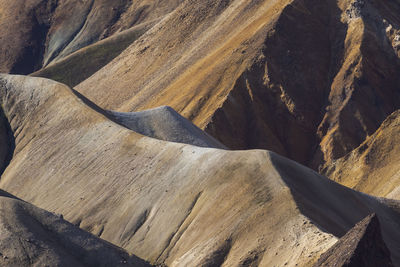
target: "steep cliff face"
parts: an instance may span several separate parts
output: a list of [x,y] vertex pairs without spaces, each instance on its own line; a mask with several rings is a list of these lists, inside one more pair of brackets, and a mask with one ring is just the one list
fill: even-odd
[[[392,24],[398,27],[397,20],[392,19],[393,15],[399,10],[399,3],[394,1],[386,5],[379,1],[352,1],[343,14],[347,17],[349,28],[345,43],[345,56],[343,66],[333,80],[326,114],[318,130],[318,134],[321,140],[320,149],[324,155],[323,162],[328,162],[343,156],[352,150],[365,140],[368,136],[373,134],[386,117],[399,108],[400,85],[399,74],[399,59],[391,42],[391,33],[386,31]],[[359,48],[353,42],[359,42]]]
[[0,47],[1,71],[27,73],[51,64],[34,74],[64,82],[72,86],[104,108],[122,111],[134,111],[166,105],[170,106],[230,148],[237,149],[263,148],[272,150],[320,171],[356,148],[375,132],[387,116],[400,107],[400,20],[398,16],[400,5],[397,1],[357,0],[324,1],[306,0],[271,1],[144,1],[140,2],[99,0],[76,3],[72,1],[27,1],[23,9],[23,1],[1,2],[2,27],[0,36],[4,41]]
[[[0,188],[51,212],[62,213],[68,221],[154,264],[173,266],[296,266],[329,265],[338,262],[355,264],[400,265],[400,176],[400,139],[400,2],[372,0],[104,0],[0,0],[0,72],[29,74],[49,78],[74,86],[76,90],[47,79],[0,74]],[[125,264],[125,252],[78,229],[55,216],[19,200],[4,198],[0,189],[0,233],[0,262],[18,265],[40,264],[43,258],[50,257],[46,264],[57,265],[65,254],[72,253],[72,257],[65,257],[67,265],[82,263],[81,258],[98,263],[98,259],[110,253],[109,261]],[[93,240],[93,250],[80,241]],[[7,247],[10,242],[17,247],[15,251]],[[355,225],[371,213],[376,214]],[[32,235],[39,243],[30,242]]]
[[166,1],[137,1],[133,2],[128,0],[92,0],[88,1],[68,0],[52,1],[42,0],[21,0],[13,1],[1,0],[0,5],[0,16],[1,20],[0,35],[0,72],[27,74],[33,72],[74,52],[88,45],[136,25],[158,19],[172,11],[181,2],[176,0]]
[[[278,1],[186,1],[169,16],[144,35],[116,59],[107,66],[77,87],[83,94],[87,94],[93,101],[106,108],[128,111],[161,105],[168,103],[177,111],[193,121],[199,126],[204,128],[209,118],[223,101],[238,75],[254,57],[262,40],[262,34],[266,28],[271,28],[274,21],[279,14],[279,10],[286,2]],[[111,88],[120,97],[106,96],[103,92]],[[96,79],[101,81],[101,87],[93,87]],[[105,75],[109,75],[110,79],[104,79]]]
[[95,43],[84,47],[74,52],[29,75],[34,76],[43,77],[58,81],[73,87],[86,79],[108,63],[117,56],[132,43],[153,26],[158,20],[139,24]]
[[[329,93],[328,80],[331,67],[331,50],[330,35],[336,33],[329,27],[333,24],[339,24],[335,20],[338,15],[337,7],[329,6],[327,1],[294,1],[283,9],[276,23],[265,38],[261,53],[241,75],[236,81],[221,108],[216,111],[205,130],[227,142],[230,147],[238,149],[255,148],[267,148],[294,159],[302,163],[307,163],[313,155],[317,142],[316,132],[323,115],[322,111]],[[333,25],[340,32],[339,25]]]
[[217,110],[212,123],[208,124],[206,130],[222,140],[226,138],[231,146],[236,148],[261,147],[269,148],[316,169],[323,164],[343,156],[355,148],[374,132],[388,115],[399,107],[400,99],[399,60],[391,43],[391,32],[385,30],[394,26],[388,22],[398,8],[388,13],[381,2],[361,1],[343,3],[332,1],[295,1],[286,7],[277,23],[272,36],[266,39],[262,59],[257,61],[242,74],[221,109]]

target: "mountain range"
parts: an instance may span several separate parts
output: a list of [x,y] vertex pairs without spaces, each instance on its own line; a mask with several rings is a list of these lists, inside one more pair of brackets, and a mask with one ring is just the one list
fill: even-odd
[[0,233],[0,263],[11,266],[115,266],[119,265],[214,266],[400,266],[400,151],[398,139],[400,120],[400,2],[371,0],[166,0],[87,0],[0,0],[0,190]]

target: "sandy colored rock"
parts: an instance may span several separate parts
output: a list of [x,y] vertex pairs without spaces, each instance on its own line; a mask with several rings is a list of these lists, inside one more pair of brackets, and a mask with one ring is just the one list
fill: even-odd
[[400,125],[400,112],[396,111],[387,118],[383,123],[380,128],[355,150],[343,157],[331,163],[323,171],[327,176],[336,181],[349,187],[355,188],[357,190],[378,196],[396,199],[400,200],[400,190],[399,192],[400,179],[399,174],[400,168],[398,163],[400,159],[399,141]]
[[72,87],[85,80],[117,56],[127,47],[145,32],[154,25],[155,21],[152,21],[140,24],[116,34],[112,35],[112,36],[82,48],[63,58],[36,72],[31,74],[32,76],[43,77],[51,79],[68,85]]
[[229,147],[234,149],[267,148],[318,170],[320,166],[342,157],[356,148],[378,129],[387,116],[400,107],[399,50],[396,39],[399,32],[399,18],[400,4],[396,1],[326,1],[304,0],[282,1],[186,1],[104,68],[75,88],[104,108],[122,111],[137,111],[164,105],[168,105]]
[[[346,185],[377,196],[397,197],[398,178],[395,174],[396,166],[389,168],[390,162],[375,169],[365,167],[362,158],[355,160],[356,149],[369,141],[388,116],[400,108],[400,18],[400,5],[397,1],[331,0],[244,1],[240,0],[224,1],[124,1],[99,0],[80,2],[74,0],[56,1],[0,1],[0,71],[26,73],[39,70],[32,75],[47,77],[68,84],[103,108],[120,112],[137,112],[166,105],[171,107],[229,148],[234,149],[268,149],[308,166]],[[350,167],[338,162],[345,162],[351,153],[355,165]],[[398,158],[387,146],[380,155],[392,153],[392,158]]]
[[172,266],[213,264],[227,266],[242,264],[305,266],[314,264],[322,254],[359,221],[371,213],[376,213],[382,224],[382,236],[390,251],[395,264],[399,264],[400,214],[379,199],[346,188],[296,163],[271,152],[259,150],[249,151],[230,151],[199,147],[162,141],[142,136],[111,121],[105,116],[90,108],[67,87],[46,79],[1,75],[0,84],[1,103],[15,136],[16,147],[13,159],[2,176],[0,186],[21,198],[50,211],[63,214],[66,219],[154,264],[165,264]]

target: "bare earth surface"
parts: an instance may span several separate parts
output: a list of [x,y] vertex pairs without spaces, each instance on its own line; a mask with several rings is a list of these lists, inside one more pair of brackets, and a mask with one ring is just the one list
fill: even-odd
[[[343,184],[372,195],[398,198],[399,184],[396,169],[393,164],[398,156],[387,146],[375,157],[369,157],[368,167],[364,166],[362,154],[358,148],[371,141],[384,122],[400,106],[400,5],[399,1],[359,0],[291,0],[279,1],[275,0],[159,1],[96,0],[83,2],[74,0],[52,1],[31,0],[30,1],[0,1],[0,71],[51,78],[71,86],[103,108],[120,112],[134,112],[165,106],[171,107],[230,149],[268,149],[301,163]],[[382,137],[392,141],[393,129],[390,136]],[[394,156],[378,160],[390,153]]]
[[181,265],[222,265],[227,266],[248,263],[270,266],[293,265],[305,266],[314,264],[323,252],[331,246],[359,221],[372,213],[376,213],[381,222],[383,240],[390,250],[394,264],[399,264],[400,214],[380,200],[341,186],[307,168],[271,152],[259,150],[249,151],[230,151],[199,147],[162,141],[139,135],[111,121],[85,104],[66,86],[46,79],[1,75],[0,84],[1,105],[14,133],[16,145],[13,158],[2,177],[0,187],[40,207],[63,215],[68,220],[112,243],[122,247],[153,264]]
[[0,266],[123,266],[127,265],[196,266],[366,266],[400,266],[400,2],[396,0],[122,0],[0,0],[0,73],[0,91]]
[[400,167],[399,163],[400,159],[400,142],[399,138],[400,128],[400,112],[396,111],[387,118],[378,130],[356,149],[342,158],[334,162],[324,170],[332,179],[347,186],[363,192],[379,196],[400,200]]
[[127,252],[95,236],[90,234],[67,222],[61,216],[43,210],[21,200],[17,199],[4,191],[0,191],[0,266],[7,266],[105,266],[151,266],[144,261],[134,256],[130,256]]
[[266,148],[316,169],[344,156],[356,148],[375,132],[386,118],[400,106],[400,64],[399,55],[400,3],[396,1],[333,0],[325,1],[307,0],[269,1],[184,1],[177,9],[147,32],[110,63],[75,88],[103,108],[121,111],[135,111],[168,105],[232,149]]
[[127,0],[91,0],[87,1],[75,0],[18,0],[12,1],[0,0],[0,72],[6,72],[28,74],[57,61],[80,49],[112,35],[126,29],[161,18],[169,13],[179,4],[179,0],[160,1],[156,0],[131,1]]
[[115,121],[131,130],[144,135],[158,139],[168,141],[189,144],[202,147],[227,148],[205,132],[204,132],[171,108],[167,106],[164,106],[153,109],[139,112],[114,112],[110,111],[108,112]]
[[333,246],[328,251],[323,254],[314,267],[325,267],[342,266],[355,267],[362,266],[366,267],[385,266],[389,267],[393,266],[390,257],[390,253],[382,239],[379,221],[375,214],[372,214],[364,219],[355,226]]

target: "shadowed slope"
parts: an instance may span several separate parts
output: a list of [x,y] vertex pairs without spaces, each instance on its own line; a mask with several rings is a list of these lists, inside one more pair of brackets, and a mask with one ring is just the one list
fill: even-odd
[[157,0],[130,1],[126,0],[90,0],[86,1],[76,0],[18,0],[12,1],[0,0],[0,72],[28,74],[63,58],[80,49],[119,32],[140,24],[160,19],[179,6],[180,0],[161,1]]
[[194,265],[210,265],[221,264],[226,266],[251,263],[263,266],[284,265],[311,265],[337,240],[332,234],[342,236],[357,222],[374,211],[382,222],[382,235],[391,252],[394,264],[399,265],[400,215],[376,199],[341,186],[296,163],[267,151],[230,151],[198,147],[161,141],[142,136],[114,123],[84,104],[66,86],[44,79],[2,75],[0,79],[1,104],[14,132],[16,141],[15,155],[2,177],[0,186],[12,193],[43,208],[62,214],[69,220],[113,243],[121,246],[152,263],[161,263],[173,266],[189,264]]
[[9,163],[12,157],[15,146],[14,139],[14,137],[7,119],[4,115],[2,110],[0,108],[0,177],[5,169]]
[[167,141],[189,144],[204,147],[227,148],[205,132],[204,132],[171,108],[166,106],[139,112],[126,113],[109,111],[108,113],[114,121],[138,133],[151,137]]
[[377,217],[373,214],[358,223],[331,248],[323,254],[314,267],[331,267],[335,266],[340,267],[344,266],[349,267],[357,267],[361,266],[366,267],[372,267],[383,266],[392,267],[393,265],[390,258],[390,253],[382,239],[379,221]]
[[130,256],[123,250],[88,233],[65,221],[59,216],[40,209],[30,204],[14,198],[5,192],[1,192],[0,201],[0,229],[1,233],[0,240],[0,265],[5,266],[114,266],[151,266],[144,261],[134,256]]

